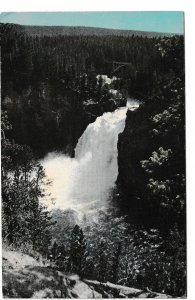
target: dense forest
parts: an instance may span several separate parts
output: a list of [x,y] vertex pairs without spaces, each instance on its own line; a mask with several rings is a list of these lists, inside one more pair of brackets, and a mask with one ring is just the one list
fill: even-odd
[[[82,278],[121,285],[181,297],[186,294],[186,256],[185,183],[185,133],[184,42],[183,36],[143,36],[134,34],[127,36],[113,34],[107,35],[68,34],[38,35],[20,29],[14,25],[2,24],[2,141],[2,224],[3,242],[7,246],[35,256],[39,253],[49,261],[55,269],[69,274],[76,273]],[[79,138],[89,123],[106,111],[112,111],[125,103],[128,95],[142,100],[140,107],[135,111],[128,110],[124,132],[120,134],[118,142],[118,162],[119,172],[115,188],[110,196],[110,211],[98,211],[96,217],[92,220],[85,214],[81,221],[74,210],[55,210],[49,213],[42,200],[53,201],[45,188],[53,183],[46,176],[43,168],[37,159],[54,150],[62,151],[74,157],[74,148]],[[103,74],[112,79],[109,85],[103,81]],[[118,90],[117,96],[112,94],[111,90]]]
[[[88,111],[88,106],[83,105],[84,101],[90,99],[96,102],[106,102],[114,97],[108,90],[113,89],[120,90],[123,96],[131,95],[144,100],[169,72],[170,61],[164,62],[158,48],[158,42],[160,38],[151,38],[133,35],[127,36],[108,35],[104,36],[88,35],[59,35],[51,36],[27,34],[20,30],[20,26],[1,24],[2,38],[2,107],[7,110],[10,121],[13,125],[13,131],[9,138],[14,138],[16,142],[29,145],[38,157],[43,156],[49,151],[60,149],[70,154],[75,146],[77,140],[85,129],[87,124],[92,121],[97,113],[98,109]],[[102,86],[101,80],[97,85],[97,74],[106,74],[109,78],[115,77],[110,87]],[[169,58],[175,70],[181,53],[177,53],[176,61],[172,61],[171,54]],[[178,41],[178,46],[182,43],[182,37],[172,37]],[[113,110],[110,106],[106,110]]]
[[[111,36],[109,35],[116,36],[122,36],[126,37],[134,35],[134,36],[151,37],[161,37],[165,35],[164,33],[154,32],[141,31],[133,30],[126,30],[102,28],[97,27],[77,26],[37,26],[30,25],[32,26],[22,25],[24,26],[14,24],[15,27],[17,27],[17,31],[20,31],[21,33],[33,36],[40,36],[38,37],[45,36],[57,36],[55,35],[67,36]],[[171,36],[174,34],[166,33],[166,36]]]

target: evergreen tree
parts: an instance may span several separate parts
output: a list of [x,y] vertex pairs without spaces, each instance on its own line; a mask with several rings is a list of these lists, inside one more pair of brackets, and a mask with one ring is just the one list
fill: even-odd
[[98,270],[98,278],[101,282],[105,282],[108,277],[109,268],[108,261],[107,245],[103,242],[101,242],[98,250],[97,255],[99,259],[97,270]]
[[76,224],[72,232],[71,237],[70,255],[69,259],[70,271],[76,273],[80,275],[82,275],[83,266],[85,258],[85,252],[86,246],[83,232],[81,228],[77,225]]
[[50,241],[49,227],[51,224],[49,214],[41,201],[47,197],[43,186],[50,183],[45,178],[45,174],[42,166],[33,159],[33,155],[31,149],[27,146],[18,145],[6,138],[6,131],[10,129],[10,126],[6,115],[3,111],[2,122],[3,120],[2,129],[2,211],[3,229],[2,233],[3,239],[7,244],[14,246],[24,246],[25,244],[31,246],[35,250],[45,253]]
[[112,278],[114,279],[112,279],[114,283],[117,283],[119,278],[119,274],[120,260],[121,251],[122,245],[121,247],[121,242],[119,242],[116,250],[114,253],[113,261],[112,272]]

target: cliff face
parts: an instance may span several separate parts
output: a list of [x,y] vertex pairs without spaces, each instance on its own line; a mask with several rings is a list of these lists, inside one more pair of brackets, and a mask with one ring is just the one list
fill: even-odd
[[150,142],[148,139],[148,131],[147,133],[148,125],[148,120],[144,112],[136,111],[132,111],[128,110],[127,115],[126,122],[124,131],[119,135],[118,146],[118,159],[119,175],[117,181],[118,185],[122,187],[128,194],[135,194],[139,180],[144,180],[144,173],[140,165],[140,158],[145,159],[149,153],[149,148]]
[[147,178],[143,168],[142,169],[140,161],[146,159],[150,155],[151,151],[152,141],[148,131],[149,123],[150,122],[147,116],[147,111],[139,109],[135,111],[128,111],[127,114],[126,122],[124,131],[119,135],[118,146],[118,169],[119,171],[117,181],[117,185],[120,197],[120,203],[126,214],[130,215],[132,220],[132,218],[141,219],[146,212],[145,209],[145,204],[143,200],[140,196],[144,191],[144,186],[145,188]]
[[135,111],[128,111],[126,121],[124,132],[120,134],[118,144],[118,161],[119,173],[117,183],[121,203],[125,208],[125,212],[135,220],[146,221],[147,225],[158,226],[164,230],[169,229],[176,222],[183,228],[185,228],[184,221],[185,223],[185,130],[184,97],[182,84],[182,80],[176,79],[167,86],[163,87],[162,95],[157,95],[147,103],[143,104]]

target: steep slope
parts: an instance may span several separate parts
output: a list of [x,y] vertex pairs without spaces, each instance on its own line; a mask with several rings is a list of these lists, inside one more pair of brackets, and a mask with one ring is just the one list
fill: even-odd
[[[97,281],[79,279],[78,275],[66,275],[62,272],[58,271],[54,266],[48,265],[36,262],[36,260],[30,256],[14,251],[8,251],[3,254],[4,267],[3,270],[3,296],[7,298],[79,298],[83,299],[90,298],[156,298],[169,298],[169,296],[148,291],[144,291],[119,285],[116,285],[109,282],[105,283],[101,283]],[[12,262],[12,258],[14,258],[15,263]]]

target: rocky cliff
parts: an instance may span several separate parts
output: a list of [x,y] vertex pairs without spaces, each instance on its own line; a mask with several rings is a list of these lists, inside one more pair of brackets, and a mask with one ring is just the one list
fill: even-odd
[[173,223],[177,222],[181,228],[185,228],[184,221],[185,223],[185,120],[183,84],[182,80],[177,78],[164,87],[147,102],[134,111],[128,111],[124,131],[119,135],[118,148],[118,161],[119,173],[117,181],[121,202],[125,209],[125,213],[131,216],[135,221],[146,221],[148,225],[157,226],[164,230],[169,230]]
[[120,203],[126,214],[130,216],[131,220],[134,219],[134,221],[141,219],[146,212],[146,208],[143,199],[140,199],[140,195],[144,193],[144,189],[147,178],[143,168],[141,166],[140,161],[146,159],[151,152],[152,141],[149,134],[148,130],[150,121],[148,117],[148,112],[140,108],[134,111],[128,110],[126,120],[125,128],[123,132],[119,135],[118,146],[118,167],[119,171],[117,181],[117,185],[119,193],[120,199]]

